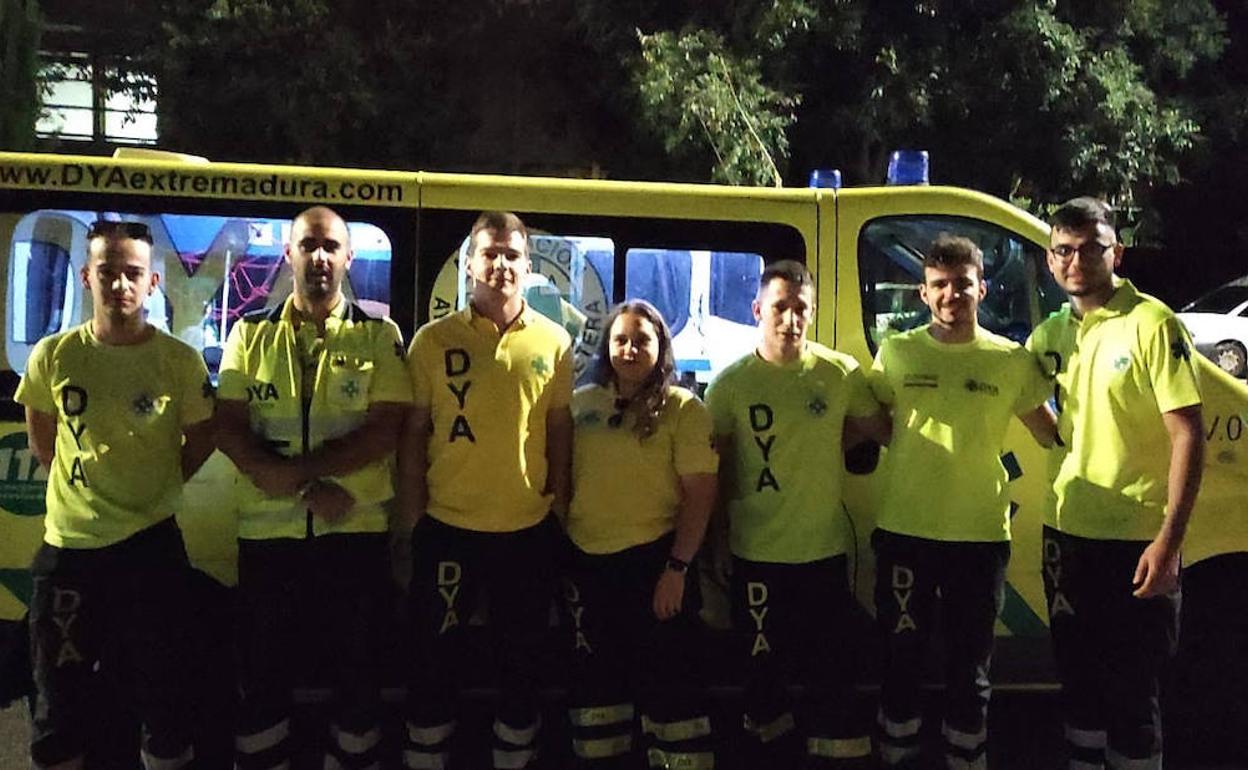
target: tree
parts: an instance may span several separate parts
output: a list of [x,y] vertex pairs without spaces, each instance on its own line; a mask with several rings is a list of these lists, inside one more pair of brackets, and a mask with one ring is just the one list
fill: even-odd
[[[1195,112],[1181,90],[1201,64],[1218,58],[1225,44],[1225,23],[1208,0],[1173,3],[1145,0],[1086,3],[1025,0],[970,0],[956,3],[937,0],[769,0],[722,2],[685,25],[659,14],[631,22],[642,27],[640,51],[618,53],[636,85],[637,114],[667,146],[702,155],[717,179],[741,178],[732,166],[762,142],[785,178],[799,178],[794,170],[834,164],[856,183],[880,181],[889,150],[912,145],[932,149],[937,179],[1004,194],[1022,192],[1039,201],[1057,200],[1075,190],[1102,194],[1125,209],[1137,206],[1138,195],[1179,178],[1179,160],[1201,135]],[[742,131],[744,121],[707,124],[701,135],[673,116],[730,115],[741,92],[751,94],[752,125],[769,127],[767,132]],[[597,3],[590,12],[627,23],[608,3]],[[738,89],[709,88],[707,75],[713,71]]]
[[0,148],[15,150],[30,149],[34,143],[36,122],[40,112],[40,99],[37,55],[41,28],[39,9],[36,0],[0,0]]
[[739,59],[726,49],[723,38],[716,33],[700,30],[682,35],[662,31],[651,35],[639,34],[642,67],[635,71],[643,117],[651,124],[664,126],[664,148],[677,155],[692,146],[709,146],[715,157],[711,179],[730,184],[783,185],[783,175],[776,161],[787,157],[788,144],[786,131],[793,122],[797,99],[763,85],[758,58]]

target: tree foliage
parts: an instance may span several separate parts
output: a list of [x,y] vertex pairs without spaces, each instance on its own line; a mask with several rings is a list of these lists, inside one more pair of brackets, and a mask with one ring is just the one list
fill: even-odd
[[37,0],[0,0],[0,148],[15,150],[30,149],[34,142],[34,131],[41,104],[36,54],[39,46],[41,23]]
[[114,4],[79,4],[83,26],[107,35],[124,29],[136,55],[127,64],[157,76],[162,143],[218,159],[553,173],[590,166],[615,176],[755,184],[799,183],[810,168],[839,166],[849,183],[879,183],[891,149],[918,146],[932,151],[933,179],[1026,199],[1038,207],[1076,192],[1100,193],[1126,209],[1145,205],[1156,186],[1173,184],[1187,173],[1217,169],[1212,146],[1238,142],[1248,114],[1248,90],[1217,69],[1230,31],[1214,0],[668,0],[487,0],[471,3],[442,0],[119,0]]
[[636,86],[639,92],[643,119],[652,124],[665,126],[664,143],[667,152],[677,154],[692,146],[709,146],[716,160],[710,174],[713,180],[733,184],[782,186],[784,178],[774,159],[787,157],[788,142],[785,131],[793,122],[797,99],[767,87],[762,80],[758,59],[739,59],[725,49],[723,38],[715,33],[701,30],[685,35],[662,32],[651,35],[639,34],[642,64],[636,71]]
[[[1129,209],[1141,193],[1179,178],[1181,158],[1200,136],[1199,114],[1182,92],[1202,64],[1218,58],[1226,42],[1226,26],[1210,0],[1111,0],[1096,3],[1035,0],[740,0],[694,14],[695,22],[675,25],[668,18],[628,19],[605,2],[593,5],[593,11],[642,28],[640,55],[620,54],[636,85],[641,117],[667,146],[704,151],[718,179],[764,179],[767,162],[750,153],[761,144],[738,122],[722,121],[691,132],[687,116],[732,114],[736,91],[704,87],[712,71],[726,82],[747,84],[753,96],[751,124],[770,127],[764,136],[770,158],[790,180],[809,167],[835,165],[856,183],[879,181],[889,150],[912,145],[932,149],[936,178],[1001,193],[1020,192],[1042,202],[1078,190],[1100,194]],[[751,174],[740,172],[742,162],[753,162]]]

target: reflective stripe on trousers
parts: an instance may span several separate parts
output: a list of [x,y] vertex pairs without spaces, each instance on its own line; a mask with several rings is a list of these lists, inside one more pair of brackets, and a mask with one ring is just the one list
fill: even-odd
[[744,725],[744,729],[755,736],[761,743],[769,743],[782,737],[793,730],[796,726],[794,715],[790,712],[785,712],[775,719],[765,724],[759,725],[747,716]]
[[330,733],[338,747],[347,754],[358,755],[366,753],[379,744],[381,737],[380,729],[375,727],[359,734],[343,730],[336,725],[331,725]]
[[447,740],[452,736],[457,723],[452,722],[431,726],[418,726],[408,722],[407,726],[408,738],[412,744],[423,746],[434,746]]
[[290,719],[283,719],[277,723],[261,731],[246,735],[236,735],[235,740],[235,747],[238,752],[244,754],[257,754],[277,746],[290,735]]
[[1129,758],[1116,753],[1112,747],[1106,750],[1106,766],[1112,770],[1162,770],[1162,754],[1158,753],[1146,758]]
[[403,753],[403,766],[409,770],[446,770],[449,764],[448,744],[455,731],[456,723],[452,721],[436,725],[417,725],[407,721],[407,745]]
[[808,737],[806,746],[808,756],[832,759],[847,759],[868,757],[871,753],[871,739],[866,736],[851,738]]
[[593,739],[572,739],[574,753],[578,758],[590,760],[611,758],[627,755],[632,749],[633,741],[631,733]]
[[634,705],[630,703],[622,703],[604,706],[593,706],[578,708],[569,708],[568,712],[571,723],[574,727],[593,727],[633,721],[635,713]]
[[708,736],[712,733],[709,717],[703,716],[672,722],[660,722],[652,720],[643,714],[641,721],[641,726],[643,734],[653,735],[657,740],[669,743],[691,740]]
[[652,768],[662,768],[666,770],[712,770],[715,764],[713,752],[686,752],[666,751],[657,747],[647,750],[648,765]]
[[536,749],[530,747],[512,750],[494,749],[492,753],[493,767],[497,770],[523,770],[536,756]]
[[406,749],[403,754],[404,767],[410,770],[445,770],[449,765],[449,752],[434,752],[411,749]]
[[880,728],[879,754],[884,766],[894,766],[919,756],[921,749],[919,738],[922,722],[921,716],[902,722],[898,722],[887,719],[881,710],[877,716],[877,722]]
[[[347,770],[338,757],[332,754],[327,754],[324,759],[323,770]],[[380,761],[374,761],[373,762],[359,769],[360,770],[380,770]]]
[[496,770],[521,770],[536,758],[537,752],[534,744],[541,722],[540,718],[527,726],[518,728],[511,726],[496,718],[493,727],[496,743],[492,752],[493,766]]
[[500,720],[496,719],[493,726],[494,735],[502,741],[513,746],[526,746],[532,743],[536,737],[540,724],[540,719],[532,724],[522,728],[513,728]]
[[986,770],[987,765],[986,756],[987,731],[986,726],[974,733],[965,732],[952,727],[945,722],[942,726],[942,734],[946,744],[946,763],[949,770]]
[[191,763],[195,756],[193,746],[188,746],[179,756],[171,758],[162,758],[153,756],[144,749],[141,753],[141,758],[145,770],[177,770]]

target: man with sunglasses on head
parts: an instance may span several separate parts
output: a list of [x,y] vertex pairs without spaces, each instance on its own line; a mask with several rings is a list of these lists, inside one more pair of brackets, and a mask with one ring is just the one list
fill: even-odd
[[143,728],[141,758],[148,769],[175,770],[193,765],[191,702],[185,686],[190,649],[189,566],[182,538],[174,519],[183,483],[212,453],[213,393],[202,358],[194,349],[146,322],[143,303],[158,289],[159,275],[152,270],[152,236],[143,223],[100,221],[90,227],[81,279],[92,300],[92,318],[78,327],[43,338],[32,352],[14,399],[25,406],[30,448],[49,471],[44,543],[34,559],[30,620],[36,692],[31,753],[36,768],[78,769],[87,765],[87,737],[103,676],[128,687]]
[[1059,456],[1043,535],[1043,571],[1071,768],[1159,768],[1163,765],[1157,678],[1177,639],[1180,550],[1200,482],[1204,448],[1201,406],[1188,335],[1169,308],[1114,274],[1123,253],[1107,203],[1084,196],[1065,203],[1053,216],[1047,262],[1053,276],[1072,301],[1035,329],[1027,345],[1054,378],[1059,433],[1065,454]]
[[344,281],[354,256],[347,223],[333,210],[319,205],[301,212],[292,223],[284,257],[292,272],[293,292],[284,303],[243,316],[231,329],[220,372],[220,444],[239,469],[239,589],[243,619],[240,633],[242,698],[236,738],[236,768],[260,770],[288,765],[292,758],[291,689],[298,681],[300,663],[320,663],[331,674],[334,693],[325,768],[377,768],[380,761],[378,638],[388,584],[388,503],[393,496],[391,469],[400,420],[411,399],[400,333],[393,320],[372,316],[344,295]]

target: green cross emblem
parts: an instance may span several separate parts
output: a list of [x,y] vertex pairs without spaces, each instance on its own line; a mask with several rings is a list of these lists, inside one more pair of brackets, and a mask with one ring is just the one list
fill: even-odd
[[344,395],[350,399],[354,399],[359,393],[359,387],[357,382],[353,379],[347,381],[342,385],[341,390]]
[[532,359],[531,366],[533,372],[539,375],[546,375],[549,369],[548,365],[545,359],[541,356],[537,356]]

